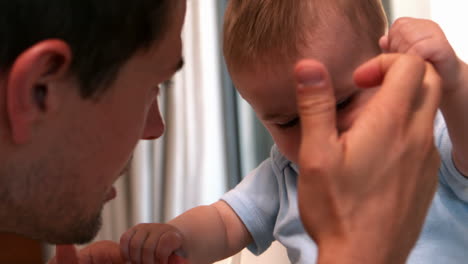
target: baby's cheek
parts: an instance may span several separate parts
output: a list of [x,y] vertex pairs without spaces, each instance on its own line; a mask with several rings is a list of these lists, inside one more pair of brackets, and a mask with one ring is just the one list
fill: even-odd
[[292,128],[291,128],[286,131],[282,130],[271,134],[275,143],[282,154],[290,161],[296,163],[297,161],[301,138],[301,134],[300,125],[298,125]]

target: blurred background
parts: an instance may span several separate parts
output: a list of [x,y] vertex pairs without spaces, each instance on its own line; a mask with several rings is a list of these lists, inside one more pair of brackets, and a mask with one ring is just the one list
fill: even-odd
[[[185,27],[183,32],[185,68],[174,77],[173,86],[163,89],[160,99],[162,111],[166,121],[166,133],[164,137],[154,142],[141,142],[136,149],[131,171],[116,183],[118,194],[117,198],[106,206],[103,216],[104,225],[96,240],[111,240],[118,241],[122,233],[137,223],[156,222],[164,222],[193,207],[217,201],[222,194],[234,186],[252,169],[268,156],[273,141],[257,120],[251,109],[236,93],[225,68],[221,52],[221,34],[223,15],[227,0],[189,0]],[[450,41],[461,58],[468,62],[468,34],[465,34],[465,28],[468,24],[468,2],[464,0],[384,0],[390,22],[401,16],[408,16],[433,19],[441,25]],[[1,263],[42,263],[54,253],[52,248],[34,241],[10,235],[0,235]],[[286,263],[274,256],[276,262],[265,260],[257,263]]]

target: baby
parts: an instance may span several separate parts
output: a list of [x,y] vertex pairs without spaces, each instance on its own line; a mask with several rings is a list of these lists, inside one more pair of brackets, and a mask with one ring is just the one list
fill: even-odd
[[192,263],[209,263],[229,257],[246,247],[256,254],[262,254],[276,239],[285,246],[292,263],[314,263],[317,258],[317,246],[304,229],[299,216],[296,185],[298,174],[297,162],[301,131],[295,96],[295,84],[292,71],[297,60],[305,57],[321,61],[329,70],[335,90],[338,131],[343,132],[350,128],[362,108],[377,89],[361,89],[353,83],[353,72],[360,65],[384,51],[410,53],[421,56],[434,64],[444,81],[444,94],[441,109],[447,125],[440,113],[436,119],[435,136],[443,163],[440,172],[440,186],[435,198],[420,239],[409,259],[409,263],[465,263],[467,259],[468,237],[468,180],[462,173],[468,174],[468,141],[464,137],[468,132],[468,116],[463,116],[468,110],[468,66],[458,59],[439,27],[431,21],[412,19],[400,19],[391,28],[388,35],[384,37],[386,29],[386,18],[379,0],[230,0],[224,27],[224,53],[233,82],[241,95],[252,107],[275,141],[269,158],[247,176],[240,184],[212,205],[196,207],[165,224],[143,224],[133,227],[122,236],[121,244],[123,256],[134,263],[167,263],[168,257],[175,252],[184,256]]

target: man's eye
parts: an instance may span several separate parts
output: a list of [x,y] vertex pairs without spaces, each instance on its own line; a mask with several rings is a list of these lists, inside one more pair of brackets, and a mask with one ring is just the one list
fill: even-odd
[[292,127],[296,126],[299,122],[299,117],[297,117],[292,120],[286,123],[282,124],[278,124],[279,127],[283,129],[291,128]]
[[341,111],[345,109],[348,105],[349,106],[352,101],[354,97],[354,96],[355,95],[351,96],[342,101],[340,101],[340,102],[336,104],[336,109],[337,111]]

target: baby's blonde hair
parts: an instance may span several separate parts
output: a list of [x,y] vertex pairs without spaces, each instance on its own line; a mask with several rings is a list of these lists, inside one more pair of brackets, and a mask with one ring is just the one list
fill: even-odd
[[229,68],[241,68],[253,62],[268,63],[268,59],[274,56],[276,62],[282,62],[287,63],[296,60],[302,47],[307,47],[308,38],[318,27],[327,26],[321,22],[332,12],[348,20],[352,27],[360,37],[367,38],[363,41],[371,41],[378,45],[378,40],[385,32],[387,24],[386,16],[382,5],[381,0],[230,0],[225,15],[224,25],[223,50]]

